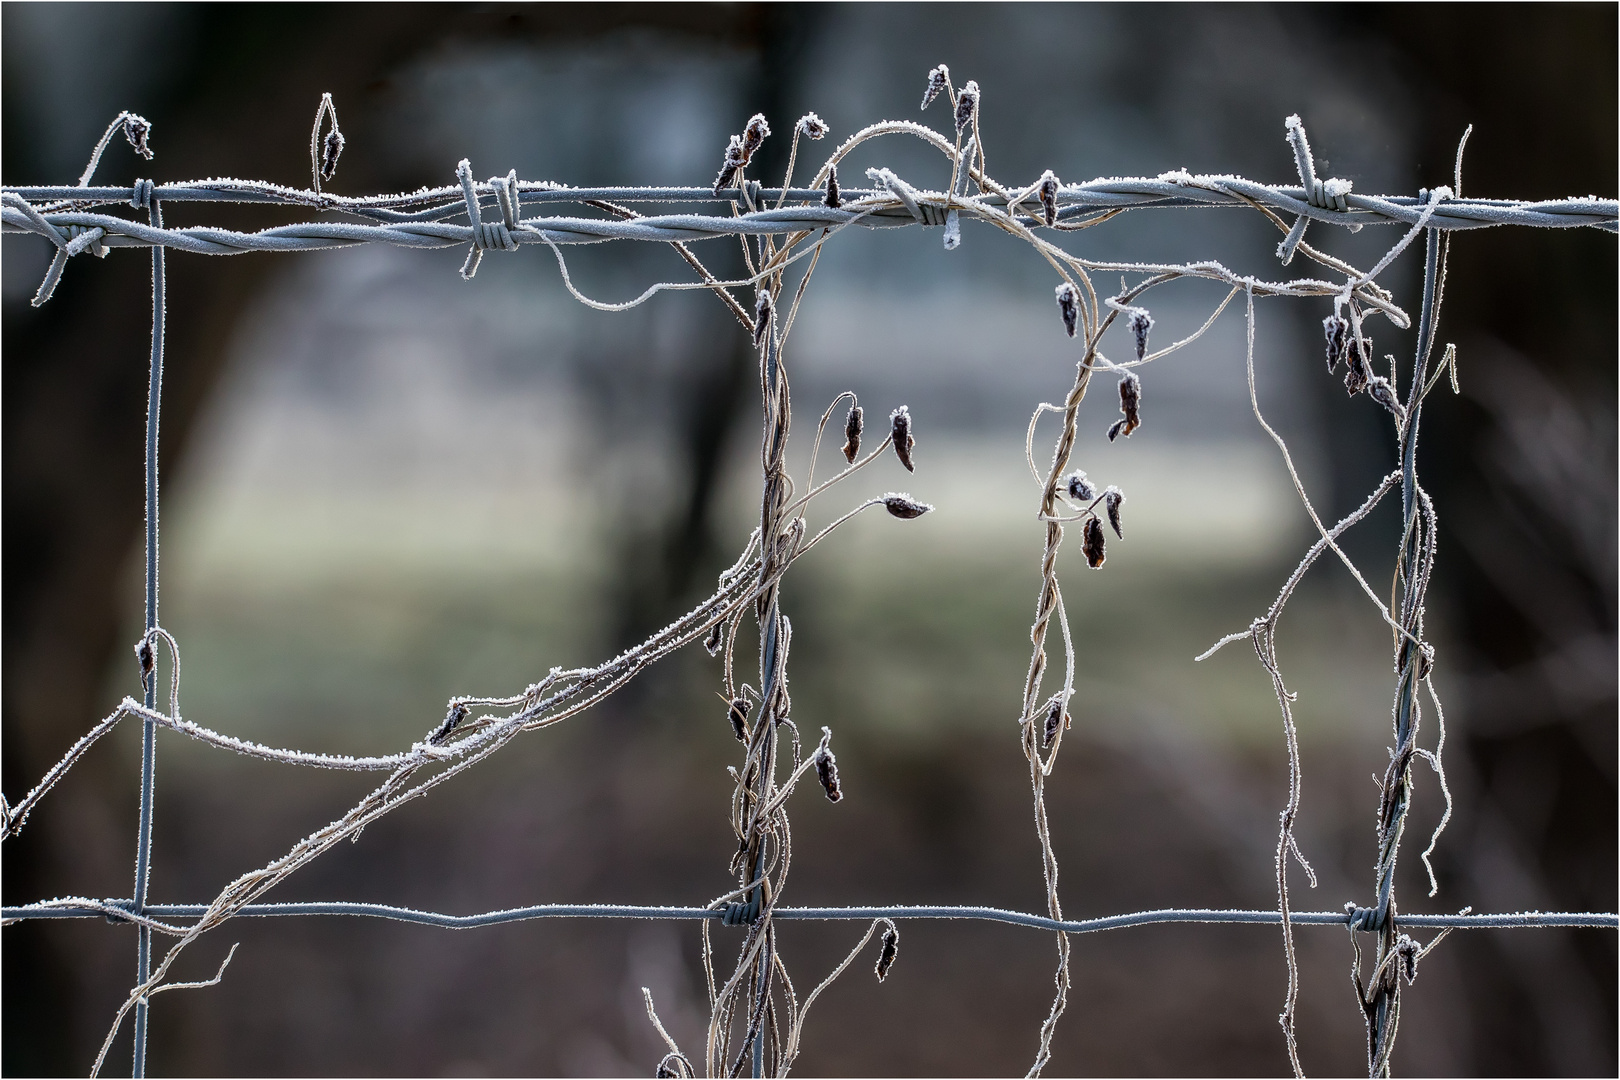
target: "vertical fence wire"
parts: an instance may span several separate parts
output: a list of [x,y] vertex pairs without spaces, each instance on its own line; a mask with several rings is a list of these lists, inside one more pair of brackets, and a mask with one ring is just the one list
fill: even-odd
[[[152,250],[152,324],[148,406],[145,446],[145,594],[144,646],[153,649],[158,619],[159,460],[158,455],[165,326],[165,248],[155,245]],[[139,818],[133,908],[137,916],[144,915],[151,864],[155,763],[156,724],[149,716],[143,723]],[[135,1006],[133,1062],[132,1075],[139,1080],[145,1076],[148,1002],[144,997]],[[144,925],[137,927],[137,986],[150,978],[151,929]],[[143,703],[149,711],[157,705],[155,657],[150,671],[143,672]],[[162,228],[160,201],[152,197],[149,212],[152,227]]]

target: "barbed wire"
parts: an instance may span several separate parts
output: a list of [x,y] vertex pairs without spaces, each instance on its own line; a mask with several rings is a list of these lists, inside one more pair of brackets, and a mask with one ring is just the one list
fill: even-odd
[[[954,140],[912,121],[880,121],[849,136],[803,188],[791,184],[799,141],[828,133],[813,112],[797,122],[783,186],[769,189],[744,174],[770,126],[757,114],[731,142],[714,186],[574,188],[509,175],[478,182],[464,159],[451,186],[355,199],[326,192],[344,145],[330,96],[323,97],[311,135],[311,188],[229,179],[90,187],[100,157],[120,127],[138,154],[150,158],[148,121],[125,112],[109,125],[77,186],[10,186],[0,189],[0,232],[43,236],[56,250],[33,302],[47,303],[74,255],[146,246],[153,256],[153,330],[146,456],[146,630],[137,648],[143,691],[95,726],[15,806],[0,799],[0,839],[14,836],[40,801],[101,735],[131,716],[144,726],[136,888],[129,901],[71,897],[2,909],[0,921],[97,917],[138,926],[138,978],[102,1043],[97,1072],[125,1015],[135,1013],[135,1075],[144,1074],[147,1006],[152,993],[205,984],[164,982],[180,951],[232,917],[363,915],[457,929],[553,916],[701,920],[711,1014],[703,1061],[706,1073],[786,1074],[798,1052],[798,1033],[809,1005],[884,925],[880,979],[895,956],[896,919],[982,919],[1057,932],[1056,991],[1030,1075],[1045,1067],[1070,984],[1068,935],[1171,922],[1282,925],[1289,980],[1282,1020],[1293,1070],[1302,1076],[1292,1016],[1299,985],[1292,926],[1328,925],[1380,935],[1372,974],[1363,985],[1357,944],[1354,980],[1368,1020],[1370,1073],[1387,1074],[1399,1008],[1400,979],[1452,928],[1620,927],[1615,913],[1399,914],[1392,883],[1415,759],[1426,760],[1443,780],[1444,718],[1430,677],[1434,651],[1423,639],[1423,603],[1433,563],[1434,511],[1416,478],[1415,451],[1421,404],[1445,370],[1456,380],[1455,349],[1429,374],[1450,232],[1503,225],[1620,231],[1620,202],[1592,197],[1533,202],[1461,198],[1461,152],[1452,185],[1405,196],[1356,195],[1348,181],[1318,177],[1300,119],[1285,124],[1300,184],[1268,185],[1229,175],[1174,173],[1063,184],[1049,171],[1025,188],[1000,185],[987,172],[976,82],[956,89],[943,65],[931,72],[924,107],[943,94],[955,122]],[[517,695],[451,698],[445,719],[404,753],[356,758],[263,747],[183,720],[179,708],[179,646],[158,622],[158,429],[163,353],[164,251],[221,255],[363,246],[469,247],[460,273],[471,280],[486,252],[544,243],[553,253],[570,294],[594,308],[623,311],[666,289],[711,289],[750,333],[760,356],[762,506],[760,524],[708,599],[634,648],[597,667],[552,672]],[[981,221],[1030,245],[1060,277],[1056,298],[1065,330],[1084,350],[1063,405],[1040,404],[1029,426],[1029,465],[1043,491],[1037,515],[1045,529],[1042,581],[1018,723],[1030,773],[1048,914],[969,906],[780,907],[792,851],[786,800],[811,771],[832,801],[842,797],[828,729],[811,753],[802,746],[786,685],[792,628],[777,589],[789,567],[846,520],[877,504],[904,521],[933,509],[901,492],[868,499],[807,538],[809,502],[891,450],[910,472],[915,441],[909,410],[896,408],[878,446],[861,456],[864,413],[853,393],[840,394],[820,417],[803,495],[784,465],[792,410],[782,350],[824,243],[847,227],[943,227],[946,251],[960,245],[962,219]],[[1077,660],[1056,564],[1065,524],[1081,524],[1087,565],[1105,562],[1104,521],[1123,540],[1120,489],[1098,491],[1082,470],[1068,475],[1079,405],[1097,371],[1118,373],[1121,416],[1107,437],[1129,436],[1140,423],[1140,367],[1195,343],[1240,292],[1245,298],[1248,394],[1257,421],[1276,443],[1319,537],[1263,617],[1214,646],[1247,637],[1273,683],[1284,722],[1291,783],[1277,838],[1277,910],[1166,909],[1079,920],[1064,918],[1044,793],[1070,722]],[[732,802],[735,888],[701,908],[547,904],[462,917],[374,903],[260,903],[262,895],[345,838],[499,750],[519,734],[563,721],[605,698],[654,662],[698,639],[722,660],[729,719],[744,750]],[[1382,787],[1375,906],[1335,912],[1292,912],[1286,874],[1290,857],[1312,874],[1292,832],[1302,786],[1292,700],[1276,661],[1275,622],[1307,567],[1329,551],[1349,570],[1393,632],[1397,684],[1392,762]],[[293,765],[388,772],[388,778],[338,820],[300,840],[283,856],[234,880],[210,904],[148,904],[155,732],[161,726],[219,748]],[[1392,415],[1401,464],[1354,513],[1329,530],[1315,512],[1284,442],[1260,412],[1254,380],[1255,296],[1327,297],[1328,367],[1347,366],[1346,385]],[[1342,280],[1297,276],[1269,282],[1210,261],[1166,264],[1086,260],[1045,238],[1095,226],[1130,210],[1221,207],[1255,209],[1284,234],[1276,253],[1285,268],[1300,254]],[[600,302],[574,288],[561,247],[617,241],[670,243],[695,270],[697,281],[659,282],[628,302]],[[1364,322],[1380,315],[1403,330],[1413,323],[1376,277],[1421,236],[1426,253],[1416,361],[1403,403],[1392,356],[1389,377],[1375,374]],[[856,949],[801,1005],[775,947],[772,920],[872,920]],[[1336,541],[1399,486],[1405,526],[1395,570],[1400,602],[1386,606]],[[876,187],[840,190],[836,166],[854,148],[886,134],[918,137],[950,162],[944,189],[914,186],[884,167],[866,170]],[[1197,332],[1150,354],[1151,315],[1138,302],[1151,290],[1184,278],[1220,281],[1229,291]],[[270,204],[342,217],[247,231],[162,225],[162,202]],[[1304,242],[1310,222],[1349,228],[1392,224],[1405,230],[1372,269],[1363,271]],[[687,245],[733,236],[741,241],[747,276],[720,281]],[[813,473],[825,427],[847,396],[845,468],[818,485]],[[751,607],[759,627],[759,689],[735,682],[733,656],[738,628]],[[713,971],[709,924],[747,926],[733,974],[720,986]],[[1032,456],[1035,427],[1047,411],[1063,418],[1051,465],[1043,476]],[[1044,695],[1047,632],[1055,619],[1065,644],[1062,689]],[[1420,683],[1434,704],[1442,733],[1434,751],[1417,747]],[[1117,320],[1134,340],[1135,359],[1109,360],[1100,343]],[[630,204],[721,203],[727,212],[640,215]],[[696,1069],[659,1023],[648,995],[648,1014],[671,1049],[659,1069],[690,1076]],[[172,674],[167,711],[156,708],[156,645],[168,646]],[[1103,271],[1142,276],[1115,296],[1098,296],[1091,275]],[[523,208],[571,203],[611,216],[522,216]],[[154,969],[149,963],[152,933],[179,938]],[[146,212],[147,222],[95,210],[118,202]],[[1399,926],[1440,930],[1426,946],[1397,931]],[[796,291],[784,293],[786,271],[804,263]],[[731,291],[753,286],[751,306]]]

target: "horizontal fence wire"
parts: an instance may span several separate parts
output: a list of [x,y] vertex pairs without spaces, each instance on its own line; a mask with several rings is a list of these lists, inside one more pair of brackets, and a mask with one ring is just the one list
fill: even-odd
[[[1077,920],[1057,920],[1034,914],[987,906],[898,905],[894,906],[773,907],[773,919],[815,921],[887,919],[924,919],[989,921],[1053,931],[1084,933],[1168,923],[1281,925],[1283,919],[1277,910],[1217,909],[1160,909]],[[544,904],[461,916],[383,904],[315,901],[244,905],[236,914],[249,917],[338,916],[369,917],[453,929],[465,929],[548,918],[613,918],[654,920],[720,920],[726,912],[719,908],[591,904]],[[1620,913],[1530,911],[1498,914],[1400,914],[1402,926],[1461,929],[1502,928],[1620,928]],[[0,917],[7,923],[26,920],[101,917],[111,922],[121,921],[109,909],[129,908],[129,901],[109,900],[96,908],[34,904],[0,909]],[[1290,920],[1297,924],[1350,927],[1355,912],[1290,912]],[[142,910],[154,919],[199,917],[208,912],[208,905],[146,904]]]
[[[406,195],[351,199],[263,183],[222,181],[124,187],[6,186],[0,216],[5,232],[32,232],[81,251],[93,247],[164,247],[200,254],[305,251],[375,243],[427,249],[480,242],[476,226],[437,220],[468,213],[467,199],[461,188],[443,188]],[[1265,206],[1313,220],[1354,228],[1370,224],[1415,225],[1452,230],[1508,225],[1620,231],[1620,202],[1592,197],[1533,202],[1450,198],[1432,210],[1418,197],[1348,195],[1344,212],[1310,205],[1302,186],[1268,186],[1237,177],[1179,174],[1153,178],[1103,179],[1062,187],[1056,195],[1058,225],[1095,212],[1150,207]],[[766,236],[859,224],[871,227],[945,224],[937,211],[1003,208],[1008,200],[994,194],[970,196],[911,190],[917,211],[897,201],[889,190],[849,190],[839,208],[815,202],[725,215],[664,214],[627,220],[563,216],[520,219],[506,232],[513,244],[587,244],[608,241],[691,242],[731,235]],[[328,221],[299,223],[249,232],[207,227],[163,228],[84,208],[99,203],[154,199],[162,201],[237,202],[299,206],[347,214],[380,222]],[[645,188],[641,187],[576,189],[518,181],[518,204],[602,201],[672,203],[780,199],[782,189]],[[472,184],[480,210],[498,211],[495,185]],[[824,193],[810,189],[788,189],[789,199],[818,199]],[[1042,222],[1032,214],[1017,217],[1026,226]],[[35,207],[41,200],[65,205]]]

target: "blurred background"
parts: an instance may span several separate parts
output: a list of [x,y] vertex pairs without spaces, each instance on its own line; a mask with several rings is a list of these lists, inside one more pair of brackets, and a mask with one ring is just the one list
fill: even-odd
[[[708,184],[729,135],[760,110],[776,129],[753,176],[779,177],[792,121],[813,108],[839,141],[866,122],[912,116],[932,64],[981,83],[989,169],[1005,182],[1197,170],[1292,181],[1283,117],[1302,114],[1323,172],[1390,195],[1447,182],[1467,123],[1464,193],[1529,199],[1616,193],[1616,9],[1594,6],[7,5],[3,5],[3,181],[70,183],[110,117],[128,107],[154,121],[152,164],[114,144],[98,178],[235,176],[307,185],[307,129],[322,91],[332,91],[349,145],[331,190],[356,195],[451,183],[454,167],[576,184]],[[548,252],[492,253],[471,285],[456,276],[463,252],[378,249],[221,259],[172,254],[163,432],[163,622],[182,643],[186,717],[244,738],[333,752],[386,753],[423,736],[453,693],[511,693],[555,666],[604,659],[705,595],[757,515],[757,375],[744,335],[710,295],[666,293],[626,315],[593,312],[567,297]],[[801,475],[815,418],[839,390],[856,390],[873,418],[909,404],[918,440],[915,477],[886,460],[818,504],[820,517],[900,486],[940,508],[920,522],[858,518],[787,578],[797,723],[833,728],[847,799],[797,798],[790,904],[959,902],[1041,909],[1043,890],[1016,725],[1042,541],[1022,441],[1031,410],[1069,387],[1077,355],[1053,312],[1051,270],[1011,239],[971,226],[952,254],[933,230],[848,231],[827,248],[789,347]],[[1402,911],[1616,908],[1616,259],[1612,235],[1500,228],[1457,237],[1439,340],[1459,345],[1462,397],[1440,394],[1427,413],[1421,466],[1442,526],[1429,618],[1451,730],[1445,757],[1457,811],[1434,857],[1442,891],[1430,901],[1418,856],[1443,806],[1422,770],[1400,878]],[[1268,906],[1286,758],[1270,683],[1242,644],[1196,666],[1190,658],[1262,611],[1311,535],[1276,452],[1248,411],[1238,304],[1198,344],[1144,371],[1143,429],[1111,446],[1112,386],[1085,402],[1076,465],[1126,491],[1126,537],[1093,574],[1072,541],[1061,552],[1067,602],[1084,647],[1075,728],[1049,792],[1066,912],[1086,916],[1165,906]],[[672,1034],[694,1049],[707,1013],[695,924],[544,921],[460,933],[361,920],[236,921],[189,952],[179,978],[205,978],[234,940],[243,944],[221,985],[158,1000],[149,1045],[153,1074],[641,1075],[663,1052],[639,1001],[648,985]],[[4,792],[14,800],[123,694],[135,694],[149,259],[131,251],[74,263],[45,309],[27,306],[50,255],[42,240],[4,242]],[[530,737],[300,873],[269,898],[374,900],[463,913],[541,902],[704,903],[727,888],[730,738],[715,661],[689,649],[589,714]],[[1283,1074],[1281,935],[1259,927],[1154,927],[1079,938],[1052,1074]],[[859,964],[816,1004],[802,1074],[1002,1075],[1027,1068],[1051,993],[1052,937],[1012,927],[912,923],[882,987]],[[1616,938],[1608,930],[1453,934],[1407,992],[1396,1069],[1413,1075],[1612,1074],[1616,1068]],[[1320,565],[1284,617],[1281,658],[1298,700],[1306,786],[1299,835],[1322,883],[1294,894],[1305,909],[1368,902],[1393,679],[1383,625],[1340,566]],[[159,738],[153,900],[196,903],[344,811],[375,778],[294,771],[204,750],[167,733]],[[85,1070],[133,976],[133,932],[87,919],[4,931],[5,1073]],[[1325,517],[1352,509],[1393,462],[1387,423],[1322,371],[1321,302],[1260,303],[1259,391]],[[83,761],[4,851],[4,900],[130,895],[140,735],[127,726]],[[1094,258],[1207,258],[1275,279],[1275,231],[1253,214],[1154,210],[1124,217],[1066,242]],[[1366,1059],[1342,931],[1303,927],[1300,1040],[1307,1070],[1351,1075]],[[685,270],[666,249],[572,249],[574,279],[598,299],[624,299]],[[803,991],[855,940],[856,926],[788,924],[781,948]],[[1222,294],[1195,282],[1152,294],[1158,344],[1198,326]],[[849,187],[869,164],[942,187],[938,156],[890,138],[843,169]],[[1398,536],[1393,507],[1359,527],[1348,548],[1380,588]],[[258,227],[302,216],[260,208],[172,205],[169,223]],[[1396,232],[1310,238],[1367,266]],[[1382,279],[1415,312],[1418,249]],[[1413,336],[1378,326],[1377,350],[1410,357]],[[714,243],[711,267],[736,273],[735,245]]]

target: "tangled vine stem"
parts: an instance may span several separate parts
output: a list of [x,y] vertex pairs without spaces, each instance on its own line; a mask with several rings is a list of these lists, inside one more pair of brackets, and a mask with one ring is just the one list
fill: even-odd
[[[99,916],[139,928],[139,977],[113,1021],[92,1071],[98,1072],[125,1016],[136,1013],[136,1075],[144,1070],[145,1014],[152,994],[219,981],[168,982],[181,952],[234,917],[309,914],[365,915],[456,928],[557,916],[700,919],[711,1014],[702,1055],[689,1056],[666,1031],[647,992],[647,1016],[667,1048],[659,1075],[786,1075],[795,1061],[808,1008],[883,929],[875,971],[881,981],[898,954],[897,918],[989,919],[1056,932],[1055,996],[1039,1031],[1031,1077],[1046,1067],[1071,984],[1069,934],[1164,922],[1281,924],[1289,979],[1281,1021],[1292,1066],[1303,1075],[1294,1032],[1296,924],[1346,926],[1352,933],[1356,993],[1367,1018],[1370,1074],[1388,1074],[1404,978],[1451,927],[1620,926],[1620,916],[1598,913],[1401,916],[1402,925],[1442,930],[1424,947],[1397,930],[1393,877],[1417,757],[1444,776],[1439,750],[1418,748],[1421,683],[1440,714],[1422,613],[1435,553],[1435,511],[1417,480],[1416,447],[1422,402],[1442,372],[1429,370],[1450,231],[1507,224],[1620,231],[1617,201],[1590,197],[1534,203],[1460,198],[1460,159],[1454,186],[1403,197],[1356,195],[1348,181],[1319,177],[1299,118],[1284,124],[1300,184],[1268,186],[1234,176],[1184,173],[1062,184],[1049,170],[1027,187],[1001,185],[987,171],[979,86],[956,87],[943,64],[930,73],[923,107],[943,96],[955,122],[952,136],[910,121],[883,121],[851,134],[820,166],[807,187],[793,187],[800,138],[822,139],[828,128],[812,113],[797,122],[783,186],[766,189],[746,171],[771,126],[759,115],[731,140],[714,187],[570,188],[508,175],[478,182],[464,159],[454,185],[397,195],[346,197],[326,191],[344,146],[331,97],[323,96],[311,135],[311,189],[231,179],[91,188],[95,166],[120,128],[136,152],[150,159],[150,122],[125,112],[108,127],[78,185],[0,189],[0,232],[39,234],[56,249],[33,304],[47,303],[72,256],[127,247],[153,248],[153,362],[148,431],[146,632],[137,648],[143,691],[95,726],[14,806],[0,799],[0,840],[15,835],[46,794],[101,736],[128,717],[143,722],[142,803],[135,895],[128,901],[73,897],[4,909],[3,920]],[[597,667],[553,671],[514,696],[451,698],[445,717],[405,752],[356,758],[266,747],[194,724],[179,714],[179,645],[157,622],[157,436],[163,336],[163,251],[209,254],[313,250],[376,243],[419,248],[468,246],[461,275],[472,280],[486,253],[545,244],[571,294],[594,309],[626,310],[665,290],[708,289],[721,299],[758,348],[762,405],[760,524],[708,599],[638,645]],[[877,505],[904,521],[933,509],[900,491],[866,499],[807,537],[811,501],[892,451],[908,473],[916,469],[914,419],[901,405],[875,448],[860,456],[865,413],[852,392],[841,394],[820,417],[802,490],[785,467],[792,418],[786,345],[823,244],[847,227],[942,226],[946,251],[960,246],[964,219],[984,223],[1029,245],[1056,273],[1060,324],[1081,352],[1063,402],[1036,408],[1026,445],[1045,536],[1029,664],[1018,716],[1046,894],[1045,915],[973,907],[783,908],[792,844],[786,802],[812,771],[829,800],[843,798],[829,731],[806,754],[787,691],[792,622],[782,609],[779,583],[792,564],[852,516]],[[1107,438],[1128,437],[1141,425],[1141,367],[1194,344],[1240,292],[1245,298],[1249,395],[1257,422],[1275,441],[1318,537],[1264,616],[1214,646],[1250,639],[1281,708],[1291,780],[1278,834],[1276,911],[1163,910],[1078,920],[1064,918],[1045,796],[1074,708],[1077,651],[1058,574],[1065,524],[1080,524],[1086,564],[1104,566],[1108,528],[1122,541],[1124,492],[1068,470],[1077,450],[1079,407],[1098,372],[1117,375],[1121,415]],[[731,805],[733,887],[702,908],[547,905],[459,917],[372,904],[260,902],[268,891],[372,822],[495,753],[520,734],[560,723],[612,694],[648,666],[696,640],[721,658],[728,719],[743,748]],[[1395,634],[1394,747],[1381,795],[1374,907],[1294,913],[1288,897],[1288,859],[1310,871],[1293,833],[1302,795],[1293,701],[1277,663],[1276,623],[1306,570],[1329,550],[1350,572]],[[386,779],[337,820],[299,840],[282,856],[233,880],[207,905],[147,904],[154,735],[160,726],[212,746],[284,764],[387,773]],[[1391,413],[1401,465],[1353,513],[1329,529],[1319,520],[1282,439],[1260,413],[1254,378],[1255,298],[1320,296],[1333,304],[1325,325],[1330,370],[1344,363],[1347,387]],[[1097,226],[1131,209],[1228,206],[1255,210],[1284,234],[1276,252],[1284,268],[1301,254],[1327,276],[1264,280],[1209,261],[1168,264],[1103,262],[1077,256],[1048,238]],[[574,287],[562,247],[619,240],[671,243],[697,280],[657,283],[625,302],[595,301]],[[1421,235],[1427,256],[1417,352],[1404,403],[1396,379],[1375,374],[1365,323],[1380,316],[1402,330],[1412,322],[1376,278]],[[796,919],[870,919],[865,936],[801,1004],[777,947],[775,922]],[[1399,601],[1387,607],[1336,541],[1399,485],[1405,524],[1394,574]],[[887,168],[868,169],[874,188],[839,189],[836,167],[858,146],[891,135],[921,139],[949,163],[945,188],[916,187]],[[254,231],[163,227],[160,202],[262,203],[321,211],[328,219]],[[1147,348],[1154,319],[1139,301],[1152,290],[1183,279],[1221,282],[1225,296],[1194,333],[1154,352]],[[1400,226],[1401,237],[1365,272],[1304,242],[1308,224]],[[714,276],[689,245],[727,237],[738,238],[748,273],[735,281]],[[814,483],[823,432],[845,396],[846,469]],[[735,681],[734,647],[750,609],[758,632],[758,688]],[[731,974],[717,980],[710,932],[712,923],[745,927]],[[1034,464],[1035,427],[1048,411],[1061,418],[1050,466]],[[1055,617],[1065,646],[1062,686],[1048,692],[1046,640]],[[723,203],[725,214],[643,214],[626,204]],[[167,643],[173,670],[167,712],[156,708],[156,643]],[[609,216],[523,216],[524,208],[571,203]],[[1120,320],[1135,356],[1112,360],[1102,346]],[[1137,277],[1114,295],[1100,295],[1093,279],[1100,271]],[[1361,974],[1359,932],[1379,934],[1371,976]],[[151,934],[177,938],[155,968],[148,968]],[[97,210],[125,201],[148,221]],[[1455,349],[1442,362],[1457,386]]]

